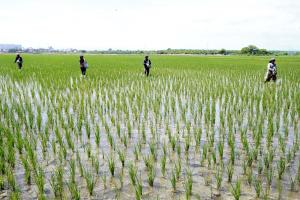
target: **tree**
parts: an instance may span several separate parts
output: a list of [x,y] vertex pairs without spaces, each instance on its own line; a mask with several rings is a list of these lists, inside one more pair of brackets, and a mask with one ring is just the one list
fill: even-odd
[[227,53],[226,49],[222,48],[218,53],[224,55],[228,54]]
[[241,51],[242,54],[252,54],[252,55],[256,54],[259,48],[254,45],[249,45],[249,46],[242,48]]
[[266,55],[271,54],[265,49],[260,49],[254,45],[250,45],[246,47],[243,47],[241,50],[241,54],[256,55]]

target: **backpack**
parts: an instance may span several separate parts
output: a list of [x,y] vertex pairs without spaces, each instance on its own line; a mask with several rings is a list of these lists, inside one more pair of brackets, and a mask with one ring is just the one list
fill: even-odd
[[84,61],[84,67],[87,68],[88,68],[88,64],[87,61]]

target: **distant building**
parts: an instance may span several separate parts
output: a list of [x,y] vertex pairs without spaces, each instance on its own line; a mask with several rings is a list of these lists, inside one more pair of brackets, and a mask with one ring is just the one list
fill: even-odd
[[22,50],[22,46],[18,44],[0,44],[0,51],[3,52],[17,51]]

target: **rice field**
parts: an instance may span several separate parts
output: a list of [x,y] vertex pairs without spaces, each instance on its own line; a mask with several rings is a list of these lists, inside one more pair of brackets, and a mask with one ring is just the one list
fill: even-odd
[[300,118],[300,57],[277,57],[278,73],[278,82],[264,84],[264,78],[269,57],[214,56],[167,56],[149,55],[153,65],[149,78],[143,75],[143,55],[85,55],[89,65],[85,79],[80,74],[78,55],[25,55],[22,71],[13,63],[15,55],[0,55],[0,199],[175,199],[300,199],[300,154],[299,150]]

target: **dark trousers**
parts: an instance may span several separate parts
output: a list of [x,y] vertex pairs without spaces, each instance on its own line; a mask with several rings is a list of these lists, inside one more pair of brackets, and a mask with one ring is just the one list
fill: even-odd
[[84,67],[80,67],[82,74],[82,75],[86,75],[86,68]]
[[18,68],[21,69],[22,67],[22,63],[18,63]]
[[149,67],[145,67],[144,66],[145,70],[144,72],[146,76],[149,76],[150,70],[150,68]]
[[275,82],[277,78],[276,74],[269,73],[266,78],[265,82],[270,82],[268,81],[273,80]]

